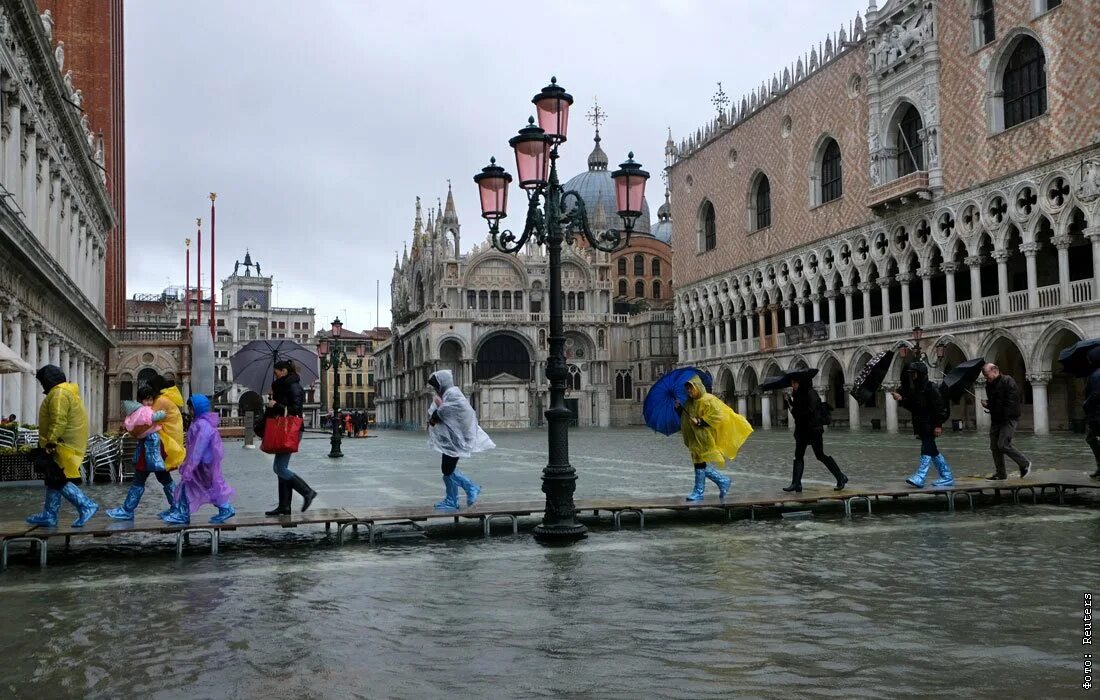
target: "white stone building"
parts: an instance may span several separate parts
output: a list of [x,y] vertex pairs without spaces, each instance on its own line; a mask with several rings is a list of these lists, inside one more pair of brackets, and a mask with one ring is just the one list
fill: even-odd
[[[70,75],[64,74],[64,49],[54,49],[32,0],[0,3],[0,187],[0,340],[35,368],[51,362],[62,367],[70,381],[78,383],[89,414],[92,431],[102,430],[104,421],[102,388],[108,350],[113,346],[104,316],[104,260],[107,230],[112,226],[114,214],[105,185],[102,140],[94,137],[75,99]],[[0,374],[0,414],[16,414],[22,422],[35,423],[42,392],[32,375]]]

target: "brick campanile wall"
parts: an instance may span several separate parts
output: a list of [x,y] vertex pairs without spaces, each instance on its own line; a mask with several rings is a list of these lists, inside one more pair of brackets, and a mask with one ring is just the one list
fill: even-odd
[[88,115],[92,133],[103,133],[105,144],[105,165],[107,172],[107,189],[116,214],[117,224],[108,233],[105,273],[105,314],[109,328],[125,327],[126,267],[125,147],[123,8],[123,0],[37,0],[40,13],[49,8],[54,18],[53,42],[65,41],[65,71],[72,70],[74,86],[83,92],[83,108]]

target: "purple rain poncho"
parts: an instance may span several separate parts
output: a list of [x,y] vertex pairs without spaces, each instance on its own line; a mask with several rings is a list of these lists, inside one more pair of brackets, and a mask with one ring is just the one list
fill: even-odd
[[192,395],[191,400],[194,417],[186,435],[187,458],[179,468],[180,478],[180,488],[184,489],[191,514],[195,512],[203,505],[208,503],[217,506],[228,504],[235,492],[227,483],[222,473],[221,464],[224,454],[221,438],[218,432],[219,416],[210,410],[209,400],[203,395]]

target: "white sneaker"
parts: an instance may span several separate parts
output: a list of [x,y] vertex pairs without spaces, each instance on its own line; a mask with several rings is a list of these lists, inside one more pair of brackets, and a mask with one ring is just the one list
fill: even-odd
[[1031,474],[1032,464],[1030,460],[1025,467],[1021,469],[1021,473],[1020,478],[1022,479],[1026,478]]

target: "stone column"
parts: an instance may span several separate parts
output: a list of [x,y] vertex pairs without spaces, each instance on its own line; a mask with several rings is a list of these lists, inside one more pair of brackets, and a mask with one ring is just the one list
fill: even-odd
[[1093,301],[1100,300],[1100,226],[1092,226],[1084,229],[1083,234],[1090,240],[1092,253],[1093,267],[1093,279],[1094,283],[1093,292]]
[[678,343],[678,359],[685,359],[686,334],[686,330],[682,329],[677,335]]
[[[858,402],[848,394],[847,401],[849,416],[850,431],[858,431],[861,429],[860,422],[860,408]],[[844,384],[845,393],[850,392],[852,388],[852,384]]]
[[955,282],[954,274],[958,267],[957,263],[951,262],[947,262],[940,266],[945,275],[947,299],[947,319],[948,323],[955,323],[957,320],[956,303]]
[[[23,406],[23,379],[18,372],[6,375],[3,405],[3,413],[5,418],[12,413],[21,413]],[[17,356],[23,358],[25,354],[23,349],[22,326],[22,319],[18,312],[17,307],[11,306],[8,311],[9,346]],[[17,418],[22,422],[31,423],[36,422],[27,420],[21,415]]]
[[61,339],[56,335],[51,338],[50,345],[50,363],[62,369],[63,373],[65,370],[62,361]]
[[986,380],[980,375],[973,385],[974,390],[975,412],[975,422],[976,430],[980,433],[988,432],[990,425],[990,416],[986,409],[982,407],[981,401],[987,399],[986,388]]
[[758,330],[759,350],[762,352],[766,350],[766,329],[764,315],[765,311],[761,310],[758,314]]
[[800,298],[796,300],[798,312],[797,316],[799,325],[802,325],[806,323],[806,311],[805,304],[806,300],[804,298]]
[[810,299],[812,304],[812,318],[815,323],[821,321],[821,308],[820,303],[821,299],[821,295],[817,293],[811,295]]
[[761,421],[761,426],[763,430],[771,430],[772,426],[771,405],[771,392],[762,392],[761,397],[762,416]]
[[931,268],[921,268],[918,273],[922,281],[922,297],[924,316],[923,324],[927,325],[931,324],[931,310],[932,306],[931,291],[931,279],[933,272]]
[[897,414],[898,404],[894,399],[892,393],[896,389],[895,385],[883,386],[885,406],[886,428],[887,432],[894,434],[898,433],[898,412]]
[[772,337],[772,348],[774,349],[779,347],[778,340],[778,311],[774,303],[771,307],[771,314],[773,334]]
[[1036,435],[1049,435],[1049,426],[1047,396],[1047,386],[1049,378],[1045,373],[1040,375],[1033,375],[1029,377],[1033,398],[1033,430]]
[[1007,251],[995,251],[992,256],[997,265],[998,279],[999,314],[1007,314],[1009,309],[1008,298],[1008,284],[1007,261],[1009,254]]
[[1059,274],[1060,300],[1060,305],[1070,305],[1073,301],[1071,295],[1069,265],[1069,258],[1068,249],[1071,243],[1071,237],[1067,235],[1055,237],[1054,241],[1057,251]]
[[734,316],[732,325],[733,329],[733,335],[731,336],[736,344],[739,345],[741,338],[741,323],[742,315],[738,313]]
[[883,326],[883,330],[890,330],[889,323],[889,319],[891,312],[889,294],[889,289],[892,283],[892,279],[888,276],[878,279],[878,284],[880,288],[880,297],[882,309]]
[[909,284],[912,280],[912,275],[908,273],[900,273],[896,276],[896,280],[899,284],[901,289],[902,319],[902,326],[907,329],[912,326],[911,319],[911,305]]
[[742,392],[737,392],[736,395],[737,413],[743,416],[747,416],[747,395]]
[[829,339],[835,339],[836,335],[835,331],[836,323],[836,301],[837,291],[830,289],[825,292],[829,311]]
[[[782,304],[784,320],[784,327],[787,328],[792,325],[792,317],[791,312],[792,302],[788,300],[784,300]],[[774,324],[773,327],[774,330]]]
[[1038,250],[1038,244],[1029,244],[1021,246],[1021,250],[1025,256],[1027,275],[1027,280],[1028,306],[1029,310],[1034,310],[1038,309],[1038,293],[1037,280],[1036,257]]
[[848,330],[848,337],[853,336],[853,303],[852,296],[855,290],[852,286],[844,286],[841,291],[844,295],[844,300],[846,316],[846,323]]
[[25,145],[23,152],[26,161],[23,167],[23,197],[20,205],[24,213],[24,222],[34,236],[43,242],[44,237],[42,229],[38,226],[36,214],[37,182],[37,146],[36,119],[32,117],[27,120],[24,131]]
[[8,108],[8,129],[5,159],[4,183],[17,203],[22,197],[21,157],[22,143],[21,106],[17,92],[6,93]]
[[726,354],[732,354],[734,341],[734,340],[732,311],[726,317],[725,322]]
[[[23,374],[23,383],[22,407],[20,420],[29,424],[37,424],[37,397],[39,393],[37,381],[33,374]],[[39,342],[37,333],[38,327],[32,322],[28,322],[26,332],[26,339],[27,349],[25,359],[36,371],[39,367],[38,358]]]
[[59,360],[62,371],[66,375],[66,380],[70,382],[75,381],[74,374],[72,370],[70,353],[67,345],[59,347]]
[[968,267],[970,276],[972,319],[977,319],[982,317],[982,308],[981,279],[980,272],[983,259],[981,256],[969,256],[963,260]]
[[87,367],[85,359],[81,354],[74,361],[78,382],[82,399],[84,401],[86,409],[90,412],[90,388],[87,377]]
[[861,282],[858,287],[862,293],[863,306],[864,334],[870,332],[869,320],[871,316],[871,291],[873,288],[873,283],[869,282]]

